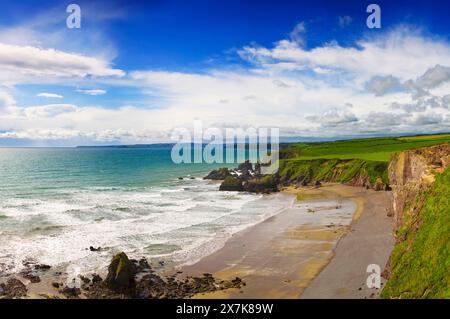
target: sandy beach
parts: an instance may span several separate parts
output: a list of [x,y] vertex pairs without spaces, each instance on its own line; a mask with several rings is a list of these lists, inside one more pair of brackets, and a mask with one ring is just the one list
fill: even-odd
[[228,280],[238,276],[247,284],[241,289],[232,289],[197,295],[196,298],[350,298],[377,297],[377,291],[365,289],[366,267],[370,264],[379,264],[383,269],[393,245],[390,220],[387,216],[387,210],[390,204],[390,193],[367,190],[363,188],[339,185],[326,185],[320,188],[287,189],[284,191],[298,194],[299,201],[291,208],[287,209],[263,222],[234,235],[223,248],[192,265],[183,267],[183,273],[191,275],[199,275],[203,273],[211,273],[218,278]]

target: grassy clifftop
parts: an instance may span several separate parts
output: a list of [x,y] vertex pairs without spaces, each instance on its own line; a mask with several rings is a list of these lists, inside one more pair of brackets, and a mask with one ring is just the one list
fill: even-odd
[[450,134],[429,135],[404,137],[394,137],[359,139],[314,143],[294,143],[282,148],[280,155],[280,168],[279,173],[281,184],[310,184],[317,181],[322,182],[332,182],[348,184],[358,186],[365,186],[379,190],[386,189],[389,184],[388,165],[393,154],[408,150],[443,144],[450,142]]
[[445,172],[437,176],[434,185],[428,190],[421,193],[411,205],[421,206],[419,214],[410,216],[405,216],[405,220],[399,231],[404,240],[396,245],[392,253],[390,263],[391,271],[390,278],[382,293],[382,298],[450,298],[450,167]]

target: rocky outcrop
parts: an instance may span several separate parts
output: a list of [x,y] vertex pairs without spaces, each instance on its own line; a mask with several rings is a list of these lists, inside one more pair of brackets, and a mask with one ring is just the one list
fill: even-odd
[[212,274],[206,273],[201,277],[186,276],[183,278],[178,278],[181,272],[166,276],[157,274],[150,263],[144,258],[139,260],[129,259],[126,254],[122,252],[114,256],[108,269],[108,275],[104,282],[100,276],[93,274],[91,280],[85,277],[81,277],[82,283],[81,288],[76,290],[65,287],[60,291],[68,298],[77,298],[81,292],[86,298],[99,299],[133,298],[142,299],[176,299],[189,298],[197,294],[233,288],[240,288],[245,284],[239,277],[231,280],[216,280]]
[[128,289],[134,285],[135,265],[130,261],[125,253],[121,252],[113,257],[111,262],[108,268],[108,274],[106,278],[106,282],[109,287],[114,290],[119,291],[124,291]]
[[237,177],[229,176],[225,178],[225,179],[221,184],[219,188],[220,191],[243,191],[244,189],[242,180]]
[[219,168],[221,169],[211,171],[208,175],[204,177],[204,179],[209,180],[224,180],[226,177],[231,176],[231,173],[228,168]]
[[388,170],[390,183],[393,190],[393,202],[392,211],[394,219],[394,232],[396,233],[403,223],[405,214],[416,215],[420,209],[421,203],[416,202],[417,195],[430,187],[434,182],[436,173],[442,173],[450,164],[450,145],[446,144],[420,149],[407,151],[396,154],[391,159]]
[[278,190],[278,182],[275,176],[271,175],[267,175],[263,176],[252,178],[245,182],[243,186],[244,190],[249,192],[256,193],[266,193],[277,192]]

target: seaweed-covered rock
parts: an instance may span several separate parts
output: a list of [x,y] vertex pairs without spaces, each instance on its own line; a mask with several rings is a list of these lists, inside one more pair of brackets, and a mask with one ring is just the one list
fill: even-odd
[[220,191],[240,191],[244,190],[242,181],[239,178],[235,177],[229,176],[225,178],[225,179],[221,184],[219,188]]
[[113,257],[110,264],[108,268],[108,272],[107,276],[105,280],[108,287],[113,290],[119,291],[123,291],[133,286],[134,285],[135,265],[130,261],[125,253],[121,252]]
[[264,175],[266,176],[249,179],[244,185],[244,190],[255,193],[267,193],[279,191],[278,190],[277,184],[278,185],[276,178],[272,175]]
[[224,180],[227,178],[225,177],[231,176],[231,174],[228,168],[219,168],[219,169],[211,171],[204,179],[213,180]]

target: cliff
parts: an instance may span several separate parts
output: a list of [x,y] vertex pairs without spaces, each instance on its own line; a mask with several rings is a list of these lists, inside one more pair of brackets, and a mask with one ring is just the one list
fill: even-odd
[[393,199],[392,212],[394,220],[393,226],[396,244],[384,273],[388,280],[381,297],[388,298],[450,298],[450,145],[445,144],[437,146],[407,151],[394,155],[390,162],[388,170],[390,185],[393,191]]
[[288,159],[280,162],[279,177],[280,182],[282,186],[295,185],[310,185],[316,182],[339,183],[355,186],[361,186],[377,190],[389,190],[389,179],[387,173],[388,163],[384,162],[372,161],[357,159],[344,160],[340,159],[322,159],[308,160]]

